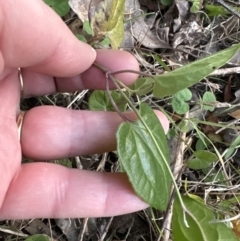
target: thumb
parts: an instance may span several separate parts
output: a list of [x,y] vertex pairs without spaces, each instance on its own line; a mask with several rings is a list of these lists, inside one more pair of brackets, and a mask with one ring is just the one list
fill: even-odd
[[[80,41],[75,37],[57,14],[41,0],[25,0],[23,1],[9,0],[7,1],[0,1],[0,60],[3,59],[0,64],[6,67],[28,67],[35,71],[46,74],[61,77],[74,76],[84,71],[89,68],[95,59],[96,55],[95,51],[88,45]],[[4,67],[0,66],[0,70]]]

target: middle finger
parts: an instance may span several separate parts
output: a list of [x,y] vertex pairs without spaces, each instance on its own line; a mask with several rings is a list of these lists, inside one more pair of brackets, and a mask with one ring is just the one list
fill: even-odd
[[[105,82],[106,78],[104,73],[101,70],[94,66],[83,73],[76,76],[71,77],[67,78],[56,78],[38,73],[32,71],[28,69],[22,69],[22,73],[24,89],[24,97],[34,96],[38,96],[56,93],[57,92],[67,92],[80,91],[84,89],[105,89]],[[120,70],[124,70],[129,69],[137,71],[140,69],[136,60],[130,53],[122,51],[106,50],[97,50],[97,57],[95,62],[103,66],[108,68],[112,72]],[[123,73],[115,76],[117,78],[127,85],[131,85],[135,81],[138,76],[137,74],[127,73]],[[110,89],[115,86],[110,82]]]

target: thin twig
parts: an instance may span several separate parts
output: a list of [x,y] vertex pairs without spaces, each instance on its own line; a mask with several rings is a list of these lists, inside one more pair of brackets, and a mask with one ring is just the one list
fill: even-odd
[[233,68],[228,68],[220,69],[216,70],[210,74],[208,75],[211,76],[216,76],[227,75],[240,73],[240,67],[231,67]]
[[127,122],[131,122],[120,110],[113,99],[111,93],[109,89],[109,77],[112,81],[113,78],[110,73],[107,72],[106,75],[106,92],[109,98],[112,105],[116,111],[122,118],[123,120]]
[[85,232],[86,231],[89,218],[84,218],[83,221],[83,227],[80,234],[80,240],[78,241],[83,241]]
[[104,152],[106,153],[103,153],[102,158],[96,170],[97,171],[103,171],[104,169],[104,167],[107,161],[107,157],[108,153]]
[[[183,157],[186,146],[185,142],[186,136],[186,132],[182,132],[178,139],[178,144],[177,144],[175,161],[173,169],[173,174],[175,179],[179,182],[181,175],[183,164]],[[162,226],[161,230],[163,230],[163,235],[159,235],[158,240],[156,241],[160,241],[161,237],[162,236],[163,236],[162,240],[164,241],[168,241],[170,237],[171,231],[170,233],[172,220],[173,210],[174,197],[175,195],[174,187],[172,184],[171,191],[172,194],[171,198],[167,211],[165,215],[165,219]],[[189,111],[185,116],[185,118],[188,118],[189,116]]]
[[80,157],[79,156],[75,156],[77,157],[74,157],[77,169],[83,169],[83,168]]
[[81,100],[89,90],[88,89],[86,90],[81,91],[83,92],[78,93],[78,95],[68,104],[67,108],[69,108],[77,101]]
[[9,234],[15,235],[21,237],[28,237],[29,235],[24,234],[21,232],[14,231],[7,229],[3,229],[5,228],[0,227],[0,232],[3,232]]
[[111,217],[104,231],[104,232],[100,238],[99,241],[104,241],[110,226],[113,220],[113,217]]

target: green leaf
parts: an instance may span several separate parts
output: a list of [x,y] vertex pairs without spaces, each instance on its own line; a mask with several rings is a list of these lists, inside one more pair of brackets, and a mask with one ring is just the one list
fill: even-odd
[[179,126],[178,124],[179,131],[186,133],[189,131],[189,121],[185,119],[183,119],[179,124]]
[[169,199],[170,193],[171,177],[168,168],[170,158],[168,148],[164,131],[159,120],[151,108],[146,103],[141,103],[139,113],[140,119],[133,123],[123,123],[120,127],[117,133],[117,140],[118,144],[117,147],[123,168],[126,172],[135,191],[141,198],[152,206],[160,210],[166,210]]
[[211,142],[216,143],[222,143],[222,138],[220,134],[210,133],[208,134],[208,138]]
[[[210,174],[208,174],[204,180],[205,183],[209,182],[213,183],[211,182],[217,182],[219,186],[220,185],[226,186],[226,181],[227,181],[225,176],[224,173],[220,172],[213,172]],[[206,170],[206,173],[209,173],[210,170]],[[205,171],[204,169],[203,171]]]
[[69,159],[65,158],[67,159],[52,160],[51,159],[50,163],[58,164],[64,166],[68,168],[72,168],[72,163]]
[[188,193],[187,192],[188,197],[202,204],[204,204],[204,200],[200,197],[194,194]]
[[131,84],[130,89],[134,91],[136,95],[140,96],[145,95],[150,92],[152,91],[154,84],[154,79],[152,78],[138,78],[136,82],[132,85]]
[[173,2],[173,0],[160,0],[161,4],[165,6],[171,5]]
[[190,0],[191,3],[192,1],[192,5],[190,9],[191,12],[194,13],[198,12],[202,7],[202,0]]
[[117,49],[120,45],[122,42],[124,34],[123,18],[124,14],[124,10],[125,0],[92,0],[89,9],[89,17],[91,26],[93,30],[94,34],[97,38],[103,38],[107,36],[110,39],[111,43],[113,49]]
[[219,6],[207,4],[205,6],[206,12],[210,18],[211,17],[212,17],[220,15],[223,16],[228,16],[226,15],[230,14],[228,10],[226,10],[223,6]]
[[160,67],[161,65],[165,70],[166,71],[170,72],[171,70],[165,63],[158,55],[155,54],[151,56],[155,59],[153,60],[155,60],[159,63]]
[[224,157],[226,159],[230,158],[231,156],[234,152],[237,146],[238,147],[240,144],[240,136],[237,136],[236,138],[231,144],[226,153]]
[[[91,110],[100,111],[115,111],[115,110],[111,103],[106,91],[104,91],[96,90],[95,92],[94,90],[90,97],[88,102],[90,111]],[[120,111],[125,111],[127,106],[127,102],[124,98],[119,92],[115,91],[110,91],[112,97],[114,101],[118,107]]]
[[196,147],[195,145],[196,150],[204,150],[209,146],[210,142],[207,138],[202,135],[201,135],[199,139],[197,140]]
[[216,98],[214,94],[211,92],[208,91],[204,93],[202,100],[202,106],[203,104],[202,108],[206,110],[213,111],[214,111],[215,108],[209,104],[211,104],[211,102],[216,102]]
[[86,38],[82,35],[78,34],[74,35],[81,41],[87,43],[87,42]]
[[165,96],[172,95],[183,89],[187,88],[195,84],[200,81],[214,71],[222,66],[230,60],[240,48],[240,43],[227,49],[218,52],[218,53],[214,54],[202,59],[193,62],[180,68],[162,75],[152,77],[156,80],[155,87],[153,91],[154,96],[160,98]]
[[58,15],[62,16],[66,15],[69,11],[70,10],[70,6],[68,4],[68,0],[44,0],[45,3],[49,5],[49,6],[53,8],[53,9]]
[[204,150],[198,150],[200,151],[196,151],[192,154],[196,157],[193,159],[191,159],[187,161],[187,166],[192,169],[196,170],[205,168],[209,167],[212,163],[217,161],[218,159],[217,155],[211,152]]
[[238,195],[234,195],[234,197],[232,198],[224,199],[224,200],[219,202],[218,205],[218,207],[225,211],[232,209],[234,207],[237,212],[238,207],[237,209],[237,207],[240,201],[240,196]]
[[186,227],[183,221],[183,211],[179,201],[176,197],[173,208],[173,219],[172,223],[173,239],[175,241],[233,241],[238,241],[238,238],[234,234],[232,230],[227,227],[224,223],[218,223],[214,222],[215,220],[214,213],[208,208],[205,205],[186,196],[181,196],[187,209],[190,214],[186,213],[187,217],[187,221],[190,227]]
[[175,137],[177,135],[176,130],[177,129],[171,128],[168,130],[167,137],[169,139]]
[[188,89],[183,89],[175,94],[172,99],[172,106],[173,110],[179,114],[185,114],[189,109],[189,105],[184,101],[188,101],[191,100],[192,96],[192,94],[190,90]]
[[90,25],[89,21],[84,21],[83,26],[84,31],[88,34],[93,36],[93,31]]
[[101,46],[105,47],[110,45],[111,43],[109,38],[107,37],[106,37],[98,44]]
[[72,168],[72,163],[69,159],[65,158],[67,159],[61,159],[57,161],[58,164],[69,168]]
[[45,235],[41,234],[38,234],[31,236],[24,240],[27,241],[50,241],[49,237]]

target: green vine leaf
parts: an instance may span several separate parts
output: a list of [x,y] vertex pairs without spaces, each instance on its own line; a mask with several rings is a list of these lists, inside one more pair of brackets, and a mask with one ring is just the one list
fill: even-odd
[[110,39],[111,43],[113,49],[117,49],[119,47],[122,42],[124,34],[124,27],[123,23],[124,11],[125,0],[91,0],[90,6],[89,9],[89,20],[94,33],[94,37],[102,39],[106,37],[106,36]]
[[68,0],[43,0],[46,4],[53,8],[53,9],[59,16],[63,16],[67,14],[69,12],[70,8],[70,6],[68,4]]
[[89,21],[84,21],[83,26],[83,30],[89,35],[93,36],[94,35],[91,27]]
[[215,154],[209,151],[203,150],[198,150],[200,151],[195,151],[193,154],[195,158],[187,161],[187,166],[190,168],[195,170],[202,169],[206,168],[211,166],[211,164],[217,161],[218,161],[218,156]]
[[190,101],[192,97],[192,94],[190,90],[188,89],[184,89],[176,93],[173,97],[171,103],[172,101],[172,107],[175,112],[181,115],[185,114],[188,110],[189,112],[189,106],[186,102],[186,101]]
[[72,168],[72,162],[67,158],[63,159],[55,160],[50,161],[50,163],[58,164],[64,166],[68,168]]
[[168,148],[164,131],[159,120],[151,108],[146,103],[141,103],[139,113],[140,119],[133,123],[123,123],[120,127],[117,133],[117,140],[118,144],[117,147],[123,169],[125,170],[134,189],[137,195],[152,206],[160,210],[166,210],[168,204],[170,193],[170,188],[172,180],[167,166],[170,159]]
[[233,57],[240,48],[240,44],[237,44],[229,48],[218,52],[207,57],[193,62],[180,68],[162,75],[152,77],[155,79],[155,87],[153,91],[154,96],[160,98],[167,96],[172,95],[183,89],[187,88],[195,84],[200,81],[211,73],[225,64]]
[[220,16],[218,15],[226,17],[229,13],[230,14],[228,10],[226,10],[223,6],[219,6],[208,4],[206,4],[205,7],[206,12],[209,17]]
[[150,92],[152,91],[154,84],[154,79],[152,78],[138,78],[136,82],[132,85],[131,84],[130,89],[134,91],[135,94],[140,96],[145,95]]
[[[90,111],[91,110],[98,111],[116,111],[112,105],[110,101],[106,91],[95,90],[91,95],[88,102]],[[127,102],[123,96],[118,92],[115,90],[113,91],[109,91],[116,105],[118,106],[119,110],[123,112],[126,111],[127,106]],[[128,93],[125,94],[129,95]]]
[[160,0],[161,4],[164,4],[162,5],[167,6],[173,3],[173,0]]
[[206,110],[213,111],[214,111],[215,107],[214,109],[214,106],[209,105],[209,103],[213,103],[216,102],[216,98],[214,94],[211,92],[208,91],[204,93],[202,100],[202,108]]
[[185,206],[189,213],[187,213],[187,221],[190,227],[186,227],[182,220],[183,220],[183,213],[181,205],[177,197],[174,201],[173,210],[173,218],[172,225],[173,237],[174,241],[193,241],[193,236],[195,241],[237,241],[239,240],[234,234],[231,229],[230,229],[223,223],[219,223],[215,222],[214,213],[208,208],[205,205],[186,196],[182,196]]
[[230,145],[225,155],[224,156],[224,157],[226,160],[229,159],[236,149],[240,144],[240,136],[237,136],[235,140],[234,138],[234,140]]
[[48,236],[41,234],[38,234],[31,236],[24,240],[27,241],[50,241],[50,238]]
[[190,0],[191,3],[192,1],[192,5],[190,9],[191,13],[196,13],[201,10],[202,6],[202,2],[204,1],[200,0]]

